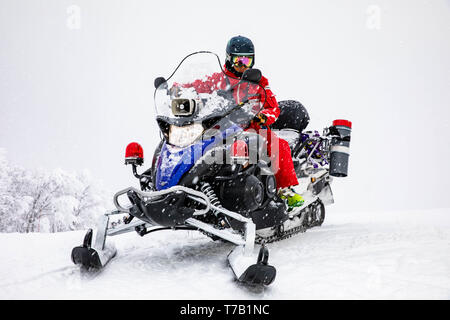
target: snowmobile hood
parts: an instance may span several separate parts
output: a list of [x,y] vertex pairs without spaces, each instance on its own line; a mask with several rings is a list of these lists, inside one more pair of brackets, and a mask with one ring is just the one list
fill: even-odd
[[[222,143],[222,141],[218,141],[214,136],[209,139],[202,139],[191,145],[184,148],[172,146],[165,141],[162,147],[157,164],[156,177],[156,182],[155,186],[157,190],[163,190],[177,185],[182,177],[190,170],[207,151]],[[222,138],[225,139],[229,136],[244,130],[237,125],[233,125],[221,133]]]

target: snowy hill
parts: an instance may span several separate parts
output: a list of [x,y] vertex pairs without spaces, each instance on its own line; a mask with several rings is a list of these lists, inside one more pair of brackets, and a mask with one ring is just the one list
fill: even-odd
[[[88,299],[92,298],[157,299],[302,299],[329,298],[358,299],[450,299],[450,183],[449,148],[450,132],[450,0],[352,1],[279,1],[241,2],[238,7],[212,1],[134,1],[126,4],[116,1],[54,1],[2,0],[0,4],[0,146],[9,152],[0,156],[0,299]],[[256,45],[256,66],[269,80],[277,101],[295,99],[305,105],[311,118],[308,130],[321,130],[335,119],[348,119],[353,121],[349,177],[334,180],[332,187],[336,203],[328,209],[323,226],[270,246],[272,264],[277,267],[278,275],[273,285],[260,292],[237,285],[226,263],[231,244],[213,242],[199,233],[163,231],[142,238],[134,233],[113,238],[119,252],[101,274],[83,275],[70,261],[71,248],[80,244],[86,229],[95,217],[111,206],[111,197],[95,185],[101,180],[111,193],[139,183],[123,162],[125,146],[132,141],[141,142],[145,152],[145,170],[150,165],[153,152],[161,137],[155,119],[153,79],[160,76],[168,77],[185,55],[200,50],[211,50],[224,59],[227,40],[238,34],[248,36]]]
[[51,234],[0,234],[0,239],[3,248],[0,253],[0,299],[7,299],[120,299],[450,299],[450,209],[408,212],[362,212],[346,213],[334,212],[331,206],[323,226],[269,246],[271,253],[270,262],[277,267],[277,278],[272,285],[261,291],[244,287],[235,282],[226,262],[226,256],[232,248],[231,244],[214,242],[197,232],[175,231],[163,231],[140,238],[137,234],[128,234],[112,238],[118,249],[118,254],[100,274],[82,274],[70,261],[71,248],[80,244],[85,232],[79,231]]

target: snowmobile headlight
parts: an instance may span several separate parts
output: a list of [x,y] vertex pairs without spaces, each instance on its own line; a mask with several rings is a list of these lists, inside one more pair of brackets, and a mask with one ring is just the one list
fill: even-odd
[[169,143],[176,146],[181,147],[185,147],[192,144],[199,136],[203,133],[204,129],[201,123],[196,123],[180,127],[175,125],[170,125],[169,138]]

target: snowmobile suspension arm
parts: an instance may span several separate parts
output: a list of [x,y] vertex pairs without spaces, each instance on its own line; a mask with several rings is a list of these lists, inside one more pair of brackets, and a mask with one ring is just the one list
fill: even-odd
[[[211,227],[211,226],[193,218],[188,219],[186,222],[191,225],[195,226],[205,231],[213,234],[233,243],[237,245],[244,245],[244,253],[249,254],[253,251],[256,234],[256,227],[252,220],[243,216],[239,214],[228,210],[224,208],[215,206],[210,204],[211,209],[215,210],[224,214],[232,218],[241,222],[245,223],[245,233],[243,238],[233,233],[231,233],[227,230],[222,230]],[[188,197],[206,205],[206,203],[203,203],[201,199],[195,199],[191,196]]]
[[[248,222],[252,222],[252,220],[241,215],[237,213],[233,212],[221,207],[216,206],[210,203],[209,204],[210,208],[214,210],[222,213],[232,218],[241,222],[247,223]],[[190,196],[188,197],[199,202],[205,205],[207,205],[207,203],[203,201],[203,199],[196,198],[192,196]],[[197,215],[201,215],[198,213],[194,214]]]

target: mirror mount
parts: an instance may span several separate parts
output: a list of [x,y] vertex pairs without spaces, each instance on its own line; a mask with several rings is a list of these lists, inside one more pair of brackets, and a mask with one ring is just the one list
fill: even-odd
[[139,175],[137,172],[137,168],[135,163],[132,163],[132,168],[133,174],[136,178],[140,179],[142,176],[143,175]]

